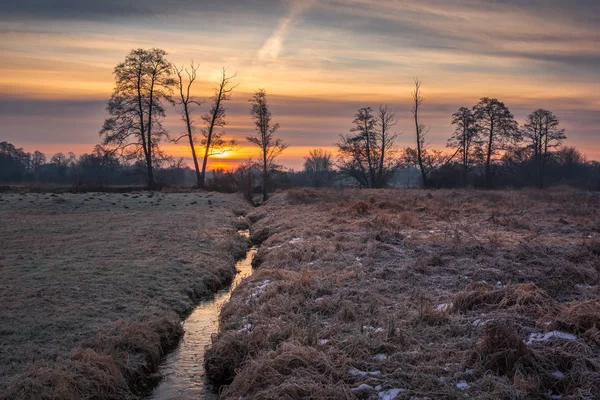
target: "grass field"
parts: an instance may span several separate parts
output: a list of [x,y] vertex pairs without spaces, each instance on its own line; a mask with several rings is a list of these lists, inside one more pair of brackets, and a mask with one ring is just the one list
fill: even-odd
[[374,191],[293,190],[276,196],[250,214],[252,239],[261,245],[254,262],[259,270],[236,290],[222,312],[220,330],[204,360],[211,380],[224,385],[220,396],[225,399],[272,399],[315,398],[344,399],[528,399],[600,399],[600,198],[597,194],[547,191],[501,192],[396,190]]
[[204,193],[135,193],[41,194],[0,193],[0,399],[125,399],[134,397],[150,383],[149,378],[166,349],[173,346],[182,335],[181,319],[197,300],[227,283],[234,274],[234,259],[244,255],[247,244],[236,232],[236,214],[242,214],[247,207],[238,196]]

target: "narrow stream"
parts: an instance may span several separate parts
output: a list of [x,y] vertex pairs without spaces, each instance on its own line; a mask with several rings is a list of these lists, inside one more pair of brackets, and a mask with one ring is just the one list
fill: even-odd
[[[216,293],[214,299],[201,302],[184,322],[185,334],[177,349],[167,355],[159,367],[159,372],[163,377],[160,383],[149,397],[150,400],[193,399],[218,399],[217,395],[212,392],[210,386],[205,378],[204,363],[204,355],[205,347],[211,343],[211,335],[218,331],[218,320],[222,305],[229,299],[234,288],[245,278],[252,274],[251,261],[258,248],[253,247],[247,251],[246,258],[236,264],[237,273],[231,285],[227,288],[223,289]],[[249,230],[240,230],[240,236],[249,237]]]

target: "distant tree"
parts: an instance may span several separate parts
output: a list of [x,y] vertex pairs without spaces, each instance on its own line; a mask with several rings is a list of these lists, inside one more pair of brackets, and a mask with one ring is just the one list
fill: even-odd
[[153,164],[162,155],[159,146],[160,141],[168,136],[167,131],[163,128],[161,120],[165,117],[164,101],[172,103],[171,95],[177,81],[172,77],[172,66],[165,58],[166,52],[160,49],[137,49],[131,51],[123,62],[117,65],[114,70],[116,85],[106,110],[112,116],[106,120],[100,133],[104,145],[112,146],[115,151],[131,159],[144,160],[147,174],[147,181],[150,188],[154,186]]
[[400,164],[396,158],[397,149],[393,146],[398,134],[392,131],[393,127],[397,124],[396,113],[390,110],[387,105],[380,105],[377,111],[376,117],[378,121],[377,151],[378,159],[375,160],[378,164],[377,169],[377,187],[385,187],[393,174],[398,168]]
[[394,140],[398,136],[390,131],[396,123],[395,114],[386,107],[382,105],[375,116],[371,107],[365,107],[358,109],[349,135],[341,135],[337,144],[338,150],[338,163],[340,170],[355,179],[361,187],[376,188],[385,187],[392,173],[397,169],[398,163],[393,157],[395,153]]
[[57,172],[59,180],[64,180],[66,176],[66,172],[68,168],[69,164],[69,159],[61,152],[54,154],[51,158],[50,163],[53,165]]
[[456,150],[458,156],[460,156],[462,167],[462,184],[466,187],[468,183],[468,173],[473,157],[478,151],[480,145],[479,140],[475,117],[471,109],[462,106],[459,110],[452,115],[452,124],[456,126],[454,133],[448,140],[447,147],[451,148]]
[[251,109],[250,114],[254,123],[256,132],[256,136],[248,136],[247,140],[260,148],[260,162],[262,173],[262,189],[263,201],[267,201],[267,192],[270,187],[270,181],[273,171],[277,170],[280,166],[276,164],[275,159],[289,146],[283,142],[281,138],[277,138],[275,135],[279,128],[279,123],[272,124],[272,114],[268,105],[266,93],[264,89],[259,89],[253,96],[251,100]]
[[313,186],[318,188],[325,186],[329,183],[333,169],[332,154],[326,150],[320,149],[314,149],[309,151],[309,156],[305,157],[304,168],[305,173],[307,174]]
[[32,157],[32,169],[34,173],[37,173],[42,165],[46,163],[46,158],[45,154],[41,152],[36,150],[33,154]]
[[10,143],[3,141],[5,142],[0,142],[0,181],[9,182],[17,182],[22,180],[28,169],[26,160],[28,159],[28,153],[25,153],[23,149],[16,147]]
[[542,109],[538,109],[528,115],[522,130],[522,136],[529,142],[528,146],[533,150],[533,157],[536,179],[536,183],[539,188],[544,188],[545,169],[549,153],[549,149],[559,147],[566,138],[565,130],[558,128],[559,122],[558,118],[550,111]]
[[575,147],[567,146],[562,147],[552,154],[553,158],[562,170],[562,179],[572,179],[576,178],[578,170],[584,165],[586,164],[586,159],[584,155],[578,150]]
[[491,164],[493,156],[497,155],[500,150],[504,150],[512,143],[520,141],[520,135],[517,122],[514,120],[514,116],[504,104],[497,99],[484,97],[475,105],[473,109],[478,129],[478,134],[486,140],[485,155],[485,184],[487,188],[492,188]]
[[235,140],[226,140],[224,137],[224,132],[217,132],[214,128],[222,128],[227,125],[226,116],[226,109],[223,103],[231,99],[231,94],[235,87],[231,82],[236,76],[235,74],[231,76],[227,76],[225,67],[223,67],[220,82],[215,90],[215,94],[212,99],[212,104],[209,112],[202,117],[206,125],[202,132],[203,136],[202,144],[204,145],[204,153],[200,183],[200,187],[204,187],[205,181],[207,163],[210,156],[222,154],[232,149],[235,145]]
[[[177,83],[180,95],[180,99],[177,103],[182,107],[180,112],[182,120],[186,123],[186,134],[175,140],[176,141],[187,136],[192,156],[196,175],[196,187],[201,188],[203,181],[196,151],[195,137],[194,134],[195,130],[193,118],[193,110],[194,106],[201,107],[202,101],[191,96],[191,89],[197,77],[197,72],[198,68],[192,60],[189,69],[184,67],[179,68],[174,66],[174,70],[178,78]],[[184,81],[184,74],[187,76]]]

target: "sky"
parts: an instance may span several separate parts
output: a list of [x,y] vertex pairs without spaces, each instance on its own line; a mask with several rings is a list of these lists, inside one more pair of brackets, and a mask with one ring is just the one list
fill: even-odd
[[[286,167],[299,169],[310,148],[334,149],[340,134],[348,133],[357,108],[387,104],[397,113],[398,147],[413,145],[414,131],[410,113],[410,95],[415,76],[421,80],[425,101],[421,113],[433,148],[443,149],[452,131],[451,114],[462,106],[472,106],[483,96],[498,98],[508,106],[519,122],[538,107],[554,111],[567,131],[567,144],[578,147],[590,159],[600,159],[600,1],[594,0],[301,0],[31,0],[0,1],[0,141],[8,141],[28,151],[88,153],[100,140],[98,133],[106,116],[106,104],[114,85],[113,68],[134,48],[163,48],[169,60],[180,66],[194,60],[200,67],[193,95],[203,98],[211,96],[222,68],[237,74],[232,101],[228,102],[227,136],[238,140],[238,149],[212,161],[211,167],[231,167],[257,154],[244,138],[253,133],[248,100],[256,89],[266,89],[275,121],[281,124],[279,135],[290,145],[279,161]],[[176,110],[171,110],[164,124],[175,137],[185,130]],[[189,159],[190,151],[185,145],[168,144],[165,148],[172,156]]]

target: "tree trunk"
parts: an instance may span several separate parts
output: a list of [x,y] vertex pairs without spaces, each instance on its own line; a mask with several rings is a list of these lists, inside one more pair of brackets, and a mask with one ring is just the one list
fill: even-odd
[[487,189],[491,189],[491,167],[490,169],[492,150],[493,141],[493,137],[494,131],[493,133],[494,125],[492,121],[490,124],[490,129],[488,145],[486,158],[485,173],[485,185]]
[[267,191],[268,179],[267,158],[267,149],[263,147],[263,183],[262,187],[263,201],[264,203],[267,199]]
[[214,127],[219,110],[221,99],[223,94],[224,82],[222,82],[219,91],[212,117],[211,122],[207,134],[205,152],[203,160],[201,175],[200,184],[200,188],[205,188],[205,180],[207,163],[210,151],[210,149]]

